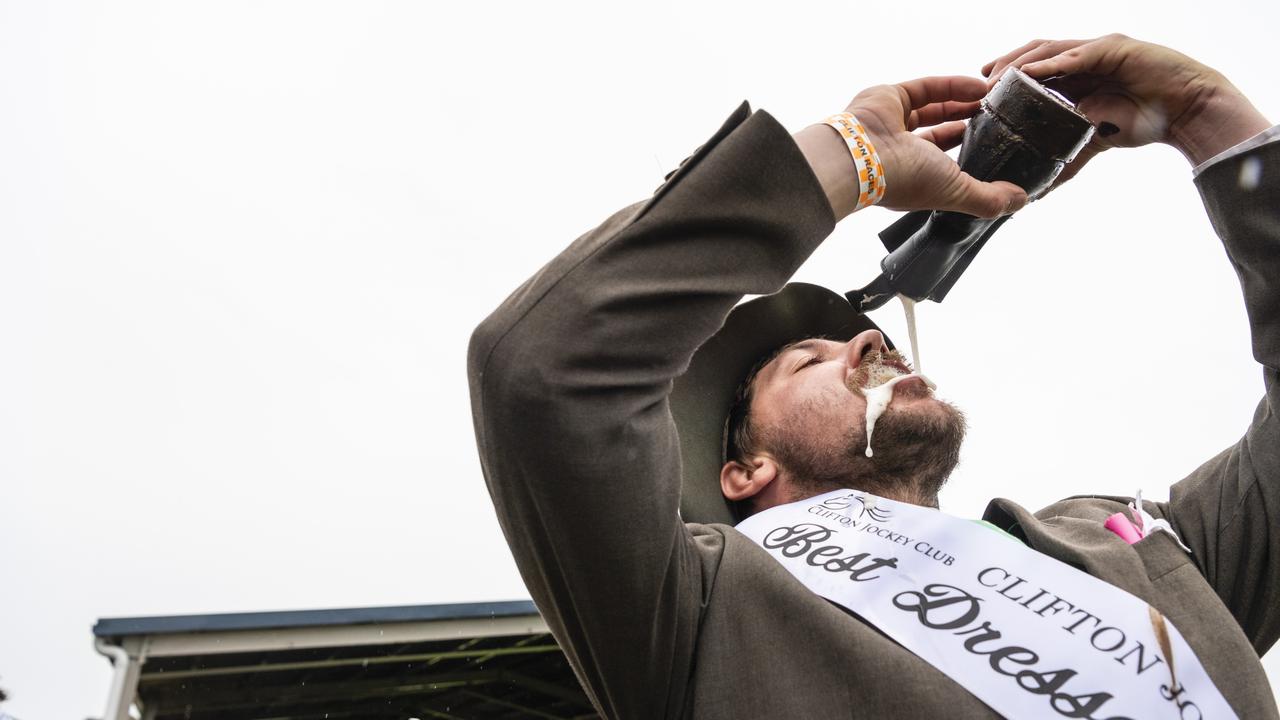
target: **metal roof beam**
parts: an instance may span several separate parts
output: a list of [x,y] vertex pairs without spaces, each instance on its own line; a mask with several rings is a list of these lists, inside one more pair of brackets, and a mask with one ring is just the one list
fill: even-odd
[[504,648],[490,648],[479,650],[445,651],[389,656],[365,656],[285,663],[262,663],[258,664],[159,672],[145,675],[145,665],[141,683],[144,688],[171,681],[211,677],[336,667],[341,666],[423,662],[435,659],[450,659],[480,656],[505,656],[560,652],[559,646],[554,644]]
[[156,693],[148,696],[148,705],[159,706],[161,714],[190,706],[197,713],[257,708],[265,715],[283,714],[291,708],[319,703],[370,700],[389,700],[439,693],[456,689],[504,681],[498,670],[428,676],[415,678],[390,678],[308,686],[294,684],[257,686],[235,689],[219,686],[198,690],[188,685],[171,693]]
[[517,616],[382,624],[182,633],[149,635],[148,657],[155,657],[277,651],[327,647],[344,647],[509,636],[519,636],[549,633],[545,621],[537,614]]
[[174,705],[161,713],[156,720],[314,720],[353,717],[362,720],[403,720],[414,717],[444,720],[469,720],[493,717],[488,714],[479,714],[474,702],[447,690],[443,695],[426,697],[409,695],[390,698],[372,697],[353,701],[346,698],[339,698],[271,707],[260,704],[217,708],[195,705]]

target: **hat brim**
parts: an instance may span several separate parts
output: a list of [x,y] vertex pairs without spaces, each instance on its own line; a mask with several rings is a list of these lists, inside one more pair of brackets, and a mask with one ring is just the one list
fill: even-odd
[[788,343],[812,337],[824,337],[844,341],[867,329],[879,329],[869,318],[859,312],[842,296],[823,287],[805,283],[790,283],[779,292],[743,303],[732,310],[721,329],[695,352],[687,372],[675,381],[669,404],[678,429],[682,459],[681,518],[687,522],[736,524],[737,520],[730,503],[722,495],[719,478],[724,461],[725,423],[738,389],[756,363],[767,354]]

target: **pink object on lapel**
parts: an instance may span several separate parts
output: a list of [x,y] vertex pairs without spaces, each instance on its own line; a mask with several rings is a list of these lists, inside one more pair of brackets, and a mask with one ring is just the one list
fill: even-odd
[[1142,533],[1138,530],[1124,513],[1119,512],[1112,515],[1104,522],[1104,526],[1119,536],[1129,544],[1133,544],[1142,539]]

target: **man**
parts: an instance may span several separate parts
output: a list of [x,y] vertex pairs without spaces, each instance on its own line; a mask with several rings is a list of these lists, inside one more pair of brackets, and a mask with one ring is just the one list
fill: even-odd
[[[787,297],[823,292],[794,285],[764,307],[755,300],[726,317],[744,294],[774,294],[859,199],[850,153],[838,133],[820,124],[790,136],[766,114],[741,109],[646,202],[624,209],[578,240],[513,294],[474,334],[468,359],[478,448],[500,521],[530,591],[602,716],[621,718],[998,717],[999,702],[905,647],[906,640],[810,590],[761,545],[733,528],[726,500],[757,519],[841,487],[928,507],[955,461],[963,421],[917,381],[902,381],[873,435],[874,457],[866,457],[865,412],[871,362],[881,378],[903,373],[874,327],[834,310],[833,335],[768,356],[787,321],[803,326],[831,303],[802,296],[789,314]],[[1129,546],[1101,522],[1126,507],[1121,499],[1068,499],[1033,515],[1009,501],[993,501],[985,516],[1026,545],[983,530],[1012,551],[1026,552],[1152,609],[1153,627],[1167,619],[1195,653],[1179,655],[1177,672],[1203,671],[1239,717],[1278,717],[1259,659],[1280,633],[1280,455],[1271,403],[1280,400],[1275,368],[1280,365],[1280,146],[1265,120],[1222,75],[1174,51],[1118,36],[1095,40],[1030,43],[983,68],[993,80],[1011,65],[1037,78],[1068,75],[1079,107],[1101,130],[1071,171],[1102,149],[1164,142],[1180,149],[1198,171],[1197,183],[1244,286],[1257,359],[1264,365],[1268,391],[1246,437],[1174,487],[1170,503],[1143,508],[1169,523],[1191,554],[1166,532]],[[987,83],[963,78],[934,78],[864,90],[849,105],[880,157],[888,185],[881,204],[896,209],[948,209],[991,218],[1015,210],[1027,200],[1019,187],[967,178],[942,151],[956,144]],[[735,357],[725,379],[732,388],[763,353],[767,362],[741,390],[727,443],[720,442],[728,407],[703,358]],[[1101,697],[1055,695],[1041,706],[1045,717],[1108,717]],[[1168,717],[1208,716],[1183,699],[1170,656]],[[1048,691],[1018,675],[995,691],[1012,695]],[[1167,656],[1170,637],[1155,631]],[[766,338],[750,347],[751,329]]]

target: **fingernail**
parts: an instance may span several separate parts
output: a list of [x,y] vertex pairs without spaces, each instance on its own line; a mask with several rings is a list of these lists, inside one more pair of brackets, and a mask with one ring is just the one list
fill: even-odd
[[1117,126],[1109,122],[1103,121],[1097,127],[1097,132],[1102,137],[1108,137],[1119,132],[1121,130]]

